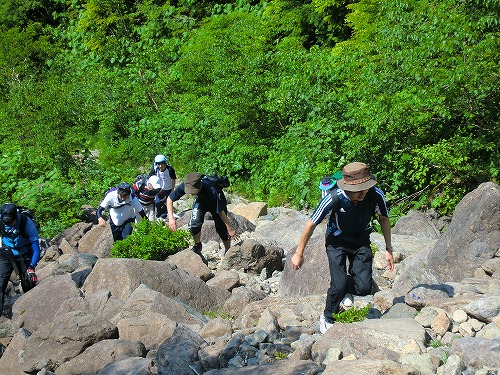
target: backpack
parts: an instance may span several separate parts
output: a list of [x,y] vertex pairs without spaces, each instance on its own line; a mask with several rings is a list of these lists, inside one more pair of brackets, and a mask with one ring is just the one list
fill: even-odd
[[214,174],[210,174],[212,175],[202,175],[202,181],[208,184],[209,186],[214,187],[218,187],[222,189],[230,186],[229,178],[226,176],[221,176]]
[[[37,232],[40,232],[40,225],[33,214],[28,207],[17,206],[17,212],[20,220],[19,229],[19,234],[25,238],[29,238],[26,232],[27,218],[31,219],[34,224],[36,228]],[[0,233],[3,235],[5,232],[4,222],[0,220]]]
[[149,175],[145,174],[140,174],[135,177],[133,184],[134,185],[137,187],[137,191],[139,191],[144,188],[147,184],[148,178],[149,180]]
[[328,192],[333,190],[338,187],[337,182],[338,180],[342,179],[343,176],[341,170],[337,171],[333,174],[329,176],[325,176],[320,180],[319,189],[321,190],[322,194],[322,199],[326,194],[327,196]]

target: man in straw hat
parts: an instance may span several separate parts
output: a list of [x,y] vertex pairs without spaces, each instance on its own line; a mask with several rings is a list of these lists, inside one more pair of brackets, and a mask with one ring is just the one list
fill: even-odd
[[[338,313],[343,303],[344,308],[352,306],[352,294],[363,296],[367,295],[371,292],[372,280],[372,254],[370,246],[371,218],[376,213],[385,239],[387,268],[391,272],[394,267],[394,259],[392,254],[391,231],[384,194],[376,185],[376,179],[365,163],[355,162],[345,166],[342,171],[342,178],[337,183],[338,187],[320,201],[303,231],[296,250],[291,260],[293,269],[299,269],[303,262],[303,256],[304,250],[317,225],[331,212],[326,235],[326,248],[329,264],[331,280],[327,295],[325,310],[320,319],[320,330],[322,334],[334,324],[333,313]],[[346,258],[350,263],[349,271],[346,266]]]

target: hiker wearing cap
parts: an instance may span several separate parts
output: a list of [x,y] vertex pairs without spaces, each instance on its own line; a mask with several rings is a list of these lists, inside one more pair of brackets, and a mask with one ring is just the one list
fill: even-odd
[[[376,213],[381,227],[386,246],[386,252],[387,270],[392,271],[394,267],[394,259],[392,254],[391,231],[384,194],[376,185],[376,179],[365,163],[355,162],[347,165],[342,169],[342,179],[337,181],[338,187],[322,199],[311,216],[303,231],[296,250],[291,260],[293,269],[298,270],[303,263],[303,256],[304,250],[317,225],[331,212],[327,227],[325,245],[329,264],[331,280],[327,294],[325,310],[320,319],[320,330],[322,334],[334,324],[333,314],[340,311],[342,304],[344,309],[353,305],[352,295],[364,296],[370,294],[372,286],[372,254],[370,246],[371,218]],[[348,273],[346,263],[348,258],[351,268]]]
[[156,176],[159,178],[161,189],[157,196],[156,201],[156,218],[163,218],[167,217],[167,213],[166,200],[172,190],[175,186],[177,177],[174,168],[168,164],[168,158],[164,155],[160,154],[155,156],[154,160],[154,164],[149,174],[151,176]]
[[37,282],[37,277],[35,270],[40,257],[39,234],[34,222],[29,217],[19,214],[16,204],[7,203],[2,205],[0,209],[1,231],[0,268],[0,316],[3,312],[4,298],[9,279],[13,271],[17,273],[20,279],[22,289],[25,293],[34,287]]
[[148,220],[152,221],[156,221],[156,213],[155,200],[157,196],[161,189],[160,181],[158,176],[154,175],[149,177],[146,181],[138,180],[132,185],[134,191],[146,214]]
[[103,214],[106,209],[109,209],[110,220],[109,221],[114,241],[122,240],[132,233],[132,223],[135,221],[137,212],[142,218],[146,218],[145,212],[136,196],[131,194],[132,190],[131,186],[127,183],[120,183],[116,189],[112,189],[107,193],[97,209],[98,224],[103,227],[107,224]]
[[186,194],[191,194],[195,196],[191,216],[189,223],[189,230],[193,237],[195,244],[192,250],[201,256],[202,245],[201,242],[201,229],[204,221],[205,213],[210,212],[215,223],[216,230],[223,242],[226,251],[231,247],[231,238],[236,238],[237,234],[231,225],[227,213],[227,201],[223,191],[215,186],[211,186],[206,182],[202,180],[202,176],[196,172],[192,172],[187,174],[183,182],[171,193],[167,199],[167,206],[169,218],[169,226],[171,230],[176,231],[176,222],[173,213],[173,203]]

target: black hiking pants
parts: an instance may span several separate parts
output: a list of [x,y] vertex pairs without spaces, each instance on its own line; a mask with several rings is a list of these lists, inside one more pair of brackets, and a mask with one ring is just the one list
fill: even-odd
[[35,286],[30,282],[27,272],[23,272],[22,270],[27,270],[29,267],[31,259],[31,255],[27,255],[20,257],[10,257],[7,252],[11,252],[11,250],[3,246],[0,250],[0,315],[3,315],[3,310],[5,297],[5,293],[7,288],[10,277],[14,269],[11,258],[12,260],[13,258],[16,266],[16,272],[19,272],[19,275],[23,292],[25,293]]
[[[331,313],[339,313],[340,303],[346,294],[350,293],[354,295],[363,296],[370,294],[372,286],[372,254],[370,246],[363,246],[357,249],[342,247],[335,247],[327,244],[326,249],[329,265],[331,279],[329,288],[327,292],[326,304],[324,312],[325,319],[332,324],[334,320]],[[349,270],[347,270],[346,259],[349,259]]]
[[[193,236],[201,232],[201,229],[204,222],[205,214],[209,211],[215,223],[215,228],[220,237],[224,241],[230,239],[229,233],[225,224],[218,213],[201,203],[195,198],[190,219],[188,226],[190,232]],[[228,212],[225,210],[226,214]]]

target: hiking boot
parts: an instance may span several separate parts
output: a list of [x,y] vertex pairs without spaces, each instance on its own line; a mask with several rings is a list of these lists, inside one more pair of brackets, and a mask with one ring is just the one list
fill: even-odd
[[323,314],[320,317],[320,330],[321,334],[324,334],[327,330],[333,326],[333,323],[331,323],[327,322]]
[[202,245],[201,243],[197,243],[199,244],[195,244],[192,248],[192,251],[197,254],[200,255],[201,255],[202,249]]
[[353,308],[354,300],[353,295],[349,293],[347,293],[342,300],[340,304],[341,309],[345,310],[343,311],[349,310],[352,306]]

